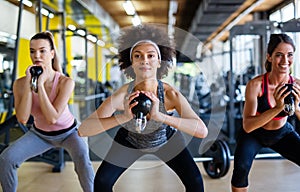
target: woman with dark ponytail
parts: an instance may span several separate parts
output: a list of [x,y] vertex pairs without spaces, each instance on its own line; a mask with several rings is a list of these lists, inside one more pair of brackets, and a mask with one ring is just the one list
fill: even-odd
[[248,176],[254,159],[256,155],[262,147],[268,147],[299,166],[300,164],[300,137],[291,124],[287,120],[288,116],[294,114],[300,120],[300,109],[299,105],[300,99],[300,80],[290,74],[294,59],[295,46],[292,39],[287,34],[271,34],[268,45],[265,65],[266,73],[258,76],[249,81],[246,86],[245,101],[243,116],[243,128],[238,138],[234,158],[234,168],[231,183],[233,192],[247,192],[249,187],[248,180]]

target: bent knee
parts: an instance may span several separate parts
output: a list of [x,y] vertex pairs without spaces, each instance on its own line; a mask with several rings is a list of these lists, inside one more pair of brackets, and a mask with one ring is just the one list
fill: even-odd
[[239,188],[243,187],[247,187],[248,185],[248,178],[249,170],[248,166],[240,166],[235,168],[234,168],[231,181],[232,186]]
[[94,179],[94,190],[95,192],[106,191],[111,191],[113,189],[114,181],[113,182],[110,178],[103,176],[101,176],[96,174],[95,178]]
[[184,183],[186,190],[187,191],[203,191],[204,187],[203,185],[203,181],[201,176],[197,176],[199,177],[196,177]]
[[0,167],[3,169],[12,169],[10,168],[16,169],[20,167],[19,163],[16,162],[14,158],[10,158],[12,157],[8,155],[9,156],[2,155],[1,153],[0,158],[0,165],[1,165]]

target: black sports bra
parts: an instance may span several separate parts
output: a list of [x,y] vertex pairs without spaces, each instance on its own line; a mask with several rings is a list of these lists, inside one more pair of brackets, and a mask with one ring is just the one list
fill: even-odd
[[[272,108],[269,100],[268,87],[269,82],[268,81],[268,73],[265,73],[263,77],[262,84],[262,96],[258,97],[257,98],[257,114],[263,113],[264,112]],[[274,117],[273,120],[278,120],[283,118],[287,116],[287,113],[283,111],[282,111]],[[289,83],[293,83],[294,81],[291,75],[290,74],[290,78]]]

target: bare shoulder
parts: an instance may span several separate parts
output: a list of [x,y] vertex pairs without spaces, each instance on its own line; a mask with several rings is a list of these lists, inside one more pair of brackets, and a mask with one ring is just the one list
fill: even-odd
[[255,77],[249,81],[248,82],[246,86],[246,92],[251,92],[253,94],[255,93],[260,94],[262,90],[261,87],[262,87],[263,75],[259,75]]
[[75,83],[73,79],[64,75],[61,75],[59,78],[59,82],[57,87],[57,91],[62,93],[66,93],[70,94],[74,89],[75,85]]
[[75,81],[70,77],[66,76],[62,74],[59,78],[59,86],[60,88],[73,90],[75,86]]
[[17,79],[14,81],[13,87],[16,88],[24,87],[26,82],[26,77],[22,77]]
[[259,86],[260,87],[262,83],[263,79],[263,75],[259,75],[257,76],[252,79],[248,81],[247,86],[251,86],[251,87],[255,86]]
[[186,106],[188,105],[186,98],[181,94],[179,90],[172,86],[167,83],[165,83],[163,84],[164,90],[164,95],[165,107],[167,111],[171,111],[177,108],[175,107],[181,106],[182,104]]
[[297,78],[293,76],[295,82],[299,85],[300,85],[300,79]]
[[71,78],[64,75],[61,75],[59,78],[59,80],[60,84],[68,86],[73,86],[71,85],[75,84],[74,80]]
[[174,87],[169,84],[164,82],[163,84],[165,97],[169,100],[173,101],[175,99],[182,95],[179,90],[178,90]]

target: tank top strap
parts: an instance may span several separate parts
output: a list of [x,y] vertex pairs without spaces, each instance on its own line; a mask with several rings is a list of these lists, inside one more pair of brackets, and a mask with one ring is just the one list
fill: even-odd
[[289,83],[294,83],[294,79],[291,74],[290,77]]
[[163,82],[159,80],[158,81],[158,91],[157,89],[158,93],[158,97],[160,101],[160,102],[164,103],[164,93]]
[[269,93],[268,92],[268,73],[265,73],[263,77],[262,86],[262,95]]

